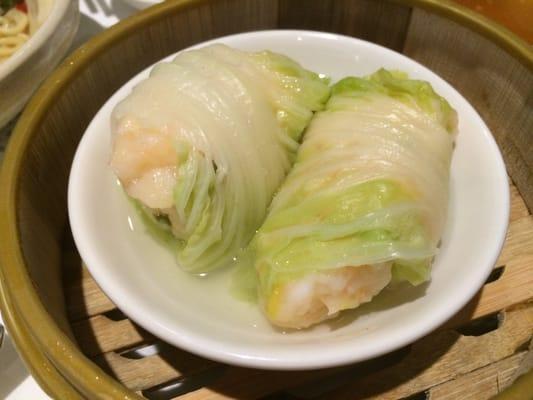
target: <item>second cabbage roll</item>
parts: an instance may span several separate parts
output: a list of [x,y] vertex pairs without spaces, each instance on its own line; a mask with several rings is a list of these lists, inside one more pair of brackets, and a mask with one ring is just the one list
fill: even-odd
[[307,130],[294,167],[274,199],[266,220],[254,239],[251,246],[258,278],[258,294],[261,305],[270,321],[280,327],[303,328],[335,316],[342,310],[352,308],[369,301],[392,281],[406,281],[416,285],[429,279],[431,262],[436,253],[447,215],[449,173],[457,116],[447,101],[438,95],[427,82],[409,79],[404,73],[380,70],[367,78],[345,78],[335,85],[325,111],[317,113]]
[[176,250],[179,264],[188,271],[202,273],[227,265],[249,241],[263,220],[273,195],[291,167],[301,134],[315,111],[322,109],[330,94],[328,79],[305,69],[288,57],[267,51],[254,53],[241,51],[219,44],[180,53],[172,62],[160,63],[153,68],[148,79],[143,81],[114,109],[112,117],[113,148],[111,166],[127,194],[136,201],[150,227],[174,239],[172,245]]

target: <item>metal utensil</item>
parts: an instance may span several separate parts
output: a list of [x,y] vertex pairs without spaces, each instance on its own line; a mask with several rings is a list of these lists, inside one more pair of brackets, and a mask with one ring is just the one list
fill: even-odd
[[1,322],[0,324],[0,350],[1,348],[3,343],[4,333],[5,330]]

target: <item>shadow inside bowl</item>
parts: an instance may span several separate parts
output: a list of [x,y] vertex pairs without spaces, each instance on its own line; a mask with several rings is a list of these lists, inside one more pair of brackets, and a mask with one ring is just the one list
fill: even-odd
[[337,318],[324,322],[329,326],[331,330],[337,330],[350,324],[360,317],[373,313],[394,308],[414,301],[423,296],[428,288],[429,282],[426,282],[417,286],[413,286],[405,282],[386,288],[369,302],[362,305],[354,309],[343,311]]

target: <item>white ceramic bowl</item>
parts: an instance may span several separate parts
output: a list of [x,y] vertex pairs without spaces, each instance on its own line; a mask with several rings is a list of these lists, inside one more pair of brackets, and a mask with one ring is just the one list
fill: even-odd
[[63,58],[68,50],[78,28],[79,20],[78,1],[68,0],[28,0],[41,16],[46,15],[38,29],[23,46],[7,59],[0,63],[0,129],[21,110],[38,86]]
[[329,75],[335,80],[347,75],[364,75],[383,67],[404,70],[412,77],[426,80],[458,110],[460,125],[452,164],[449,218],[442,240],[441,250],[434,263],[431,282],[425,286],[397,291],[387,290],[369,304],[342,315],[340,319],[303,331],[284,333],[270,326],[256,306],[236,300],[229,291],[230,272],[222,272],[203,279],[181,272],[171,254],[159,246],[146,232],[108,167],[110,152],[109,115],[116,103],[127,95],[135,84],[148,75],[148,70],[143,71],[124,86],[103,106],[88,128],[77,150],[71,172],[68,197],[70,221],[76,244],[91,273],[102,288],[125,313],[149,331],[174,345],[209,358],[237,365],[274,369],[305,369],[326,367],[364,360],[399,348],[430,332],[458,311],[481,287],[491,270],[502,247],[508,222],[509,196],[507,176],[500,152],[489,130],[470,104],[446,82],[424,67],[400,54],[367,42],[338,35],[301,31],[264,31],[226,37],[215,40],[245,50],[271,49],[289,55],[310,69]]

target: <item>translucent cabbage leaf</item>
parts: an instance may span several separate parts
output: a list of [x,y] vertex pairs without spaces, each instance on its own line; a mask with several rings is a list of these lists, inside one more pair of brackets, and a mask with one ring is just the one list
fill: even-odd
[[168,222],[167,227],[158,223],[147,223],[150,231],[170,228],[175,240],[178,262],[184,269],[196,273],[202,273],[228,265],[241,248],[245,247],[263,220],[272,197],[292,165],[301,135],[315,111],[322,109],[330,94],[328,79],[305,69],[287,57],[267,51],[253,53],[240,51],[219,44],[180,53],[172,62],[160,63],[153,68],[149,78],[139,83],[127,97],[115,107],[112,117],[113,147],[111,166],[128,194],[142,205],[142,213],[153,215],[156,221],[164,217]]
[[444,99],[435,93],[428,83],[409,79],[404,73],[381,70],[365,78],[346,77],[334,86],[326,110],[316,114],[307,130],[295,164],[273,201],[266,219],[250,246],[259,280],[259,299],[270,320],[277,325],[298,328],[332,317],[339,311],[369,300],[391,281],[406,281],[416,286],[430,278],[430,264],[436,254],[447,212],[449,171],[457,120],[456,113]]

